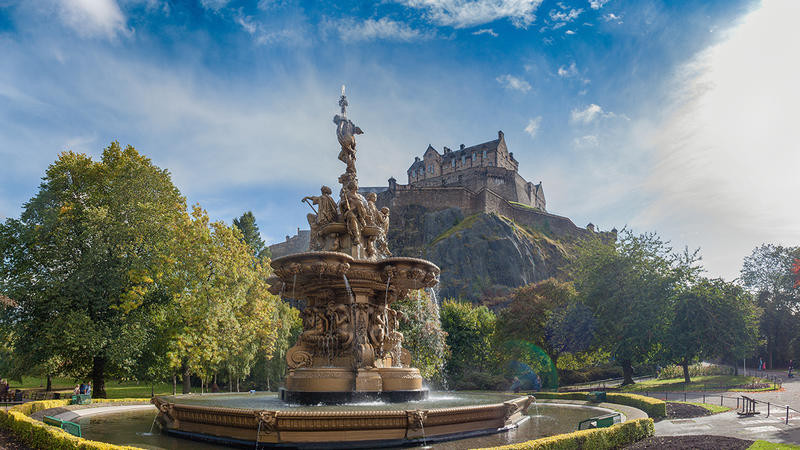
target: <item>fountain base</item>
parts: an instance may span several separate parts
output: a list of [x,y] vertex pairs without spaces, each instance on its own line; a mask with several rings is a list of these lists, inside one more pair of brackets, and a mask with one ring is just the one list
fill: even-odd
[[281,399],[289,403],[310,405],[319,404],[337,404],[378,400],[388,402],[402,402],[427,399],[429,390],[422,388],[422,379],[418,369],[394,367],[351,370],[337,367],[296,368],[287,376],[285,389],[281,389]]

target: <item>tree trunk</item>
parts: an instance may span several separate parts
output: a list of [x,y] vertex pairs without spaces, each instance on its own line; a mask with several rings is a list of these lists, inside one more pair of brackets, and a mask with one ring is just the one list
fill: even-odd
[[172,376],[173,383],[172,394],[173,396],[176,395],[177,391],[177,377],[175,373],[173,373],[173,378]]
[[239,385],[240,380],[237,376],[236,383],[236,392],[240,392],[240,383]]
[[188,367],[188,364],[184,363],[183,368],[183,383],[182,394],[186,394],[190,393],[191,389],[191,378],[190,371]]
[[689,364],[688,360],[684,359],[681,364],[681,365],[683,369],[684,377],[684,381],[687,385],[691,382],[689,372]]
[[95,356],[93,360],[93,365],[91,374],[92,382],[92,397],[97,398],[106,398],[106,394],[104,380],[106,361],[105,357],[101,356]]
[[51,391],[52,387],[51,376],[49,375],[47,375],[46,391],[49,392]]
[[623,386],[627,385],[634,384],[634,382],[632,378],[633,372],[632,364],[630,360],[620,360],[620,364],[623,370]]
[[230,373],[229,374],[229,384],[228,382],[229,388],[229,392],[233,392],[233,386],[232,377]]

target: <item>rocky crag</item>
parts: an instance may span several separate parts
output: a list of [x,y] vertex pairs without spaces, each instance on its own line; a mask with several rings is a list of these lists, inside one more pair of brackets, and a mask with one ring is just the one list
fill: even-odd
[[575,228],[571,230],[560,227],[550,227],[546,219],[537,223],[521,224],[508,217],[495,213],[477,213],[465,216],[461,209],[454,208],[432,211],[418,205],[409,205],[393,211],[389,237],[390,245],[396,255],[426,258],[435,263],[442,269],[438,294],[439,298],[455,297],[492,304],[507,294],[513,288],[552,277],[563,277],[568,258],[575,244],[588,230]]

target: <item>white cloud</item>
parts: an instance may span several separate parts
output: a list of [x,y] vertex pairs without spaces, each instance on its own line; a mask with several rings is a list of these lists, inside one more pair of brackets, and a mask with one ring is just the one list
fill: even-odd
[[605,4],[609,2],[611,0],[589,0],[590,7],[594,10],[598,10],[602,8]]
[[199,0],[203,8],[217,12],[229,4],[230,0]]
[[394,0],[412,8],[426,10],[428,19],[439,25],[450,26],[457,28],[463,28],[492,22],[501,19],[509,19],[515,27],[525,28],[536,20],[535,13],[543,0]]
[[85,37],[101,35],[112,39],[119,34],[129,35],[132,31],[126,28],[126,19],[115,0],[57,0],[61,20],[80,34]]
[[573,140],[573,145],[577,148],[581,149],[599,147],[599,140],[598,136],[594,135],[583,135],[585,136],[578,137]]
[[531,85],[525,80],[514,76],[509,74],[505,74],[497,77],[496,80],[498,82],[505,88],[509,90],[516,90],[525,93],[531,90]]
[[255,34],[257,27],[256,23],[252,19],[251,17],[247,16],[238,16],[233,20],[243,28],[250,34]]
[[552,20],[560,22],[570,22],[576,19],[583,11],[582,7],[581,9],[572,9],[569,11],[564,10],[560,11],[554,9],[550,11],[549,15]]
[[602,107],[596,104],[591,104],[582,110],[576,109],[571,110],[571,121],[586,124],[588,124],[599,118],[612,118],[617,116],[612,112],[605,112]]
[[572,30],[567,30],[566,29],[565,34],[569,35],[573,35],[577,33],[576,32]]
[[613,13],[609,13],[605,15],[604,14],[603,19],[607,22],[615,22],[618,24],[622,24],[623,22],[623,18],[622,16],[618,16]]
[[474,35],[478,35],[487,34],[493,37],[498,37],[499,35],[498,33],[494,32],[494,30],[490,28],[486,29],[480,29],[470,34]]
[[525,132],[529,134],[533,138],[535,138],[539,131],[541,126],[542,118],[541,116],[537,116],[537,117],[530,119],[527,125],[524,129]]
[[560,77],[565,78],[572,77],[578,74],[576,64],[577,63],[573,62],[568,66],[560,66],[557,72]]
[[407,42],[433,38],[433,33],[427,32],[412,28],[407,24],[384,17],[378,20],[372,19],[368,19],[360,22],[353,19],[330,20],[322,23],[323,32],[334,31],[343,41],[350,42],[359,42],[376,40],[399,41]]
[[800,12],[800,2],[793,0],[766,0],[759,8],[746,16],[740,25],[728,32],[725,40],[699,53],[680,70],[669,87],[670,99],[664,118],[641,140],[653,148],[656,161],[645,186],[654,198],[634,223],[648,228],[655,224],[692,246],[702,245],[705,265],[713,275],[723,275],[729,279],[737,276],[743,257],[763,241],[792,245],[800,245],[800,207],[798,203],[798,169],[800,165],[800,134],[799,119],[800,91],[796,78],[800,65],[795,48],[787,43],[800,41],[800,29],[794,23]]

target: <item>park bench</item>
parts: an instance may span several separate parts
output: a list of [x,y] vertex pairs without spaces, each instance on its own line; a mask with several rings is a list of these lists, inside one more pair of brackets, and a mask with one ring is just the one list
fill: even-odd
[[43,422],[48,425],[54,426],[60,428],[70,434],[78,437],[82,437],[81,428],[79,424],[72,422],[55,418],[50,416],[43,416]]
[[602,428],[609,427],[617,423],[621,422],[621,417],[620,413],[606,414],[608,415],[599,416],[583,420],[578,425],[578,430],[597,428]]
[[91,404],[92,401],[91,394],[80,394],[78,395],[72,395],[70,404],[82,405]]

